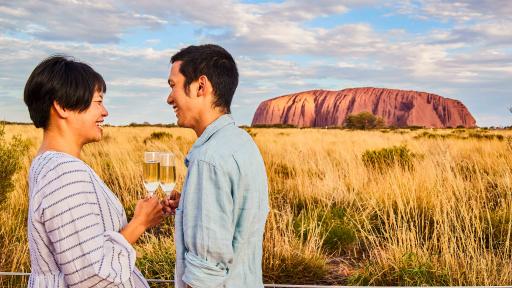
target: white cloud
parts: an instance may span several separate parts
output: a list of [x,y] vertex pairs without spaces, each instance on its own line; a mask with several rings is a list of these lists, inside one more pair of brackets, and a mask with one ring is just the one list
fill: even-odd
[[50,0],[48,1],[23,1],[5,2],[0,5],[0,28],[4,31],[14,33],[23,33],[39,39],[51,40],[82,41],[93,43],[115,43],[120,41],[123,32],[133,27],[157,28],[168,22],[153,15],[140,14],[124,9],[122,2],[116,1],[70,1]]
[[[170,56],[175,53],[177,49],[156,50],[149,48],[142,49],[132,48],[124,48],[114,45],[75,44],[38,40],[21,40],[10,37],[0,36],[0,61],[2,65],[0,72],[0,90],[4,91],[0,95],[0,105],[3,114],[8,115],[7,119],[20,119],[19,111],[25,111],[24,105],[22,101],[22,91],[29,74],[40,61],[52,54],[61,53],[73,56],[78,60],[89,64],[104,77],[107,83],[107,103],[117,103],[115,106],[122,108],[110,110],[109,122],[117,124],[133,122],[129,118],[140,119],[138,114],[149,115],[147,121],[160,122],[167,122],[172,121],[165,100],[168,94],[167,79]],[[26,111],[21,118],[29,121]],[[16,105],[18,109],[8,108]],[[149,111],[155,111],[152,115]]]
[[149,45],[150,46],[156,45],[160,43],[162,41],[159,39],[147,39],[149,40],[145,40],[145,44]]
[[110,80],[108,84],[113,86],[128,87],[134,86],[145,87],[168,88],[168,84],[166,79],[164,78],[118,78]]
[[386,4],[394,8],[399,13],[409,15],[422,19],[428,19],[434,17],[439,20],[446,21],[464,22],[476,20],[487,20],[510,19],[512,12],[512,2],[499,0],[477,0],[455,1],[431,0],[410,0],[406,1],[389,2]]

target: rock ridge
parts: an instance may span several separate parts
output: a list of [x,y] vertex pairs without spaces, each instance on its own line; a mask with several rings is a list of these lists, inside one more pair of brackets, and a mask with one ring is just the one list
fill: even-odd
[[312,90],[285,95],[264,101],[258,106],[253,118],[252,125],[265,125],[286,124],[301,127],[315,127],[342,126],[348,115],[364,112],[369,112],[382,118],[387,126],[403,127],[410,126],[422,126],[430,128],[465,127],[476,127],[476,121],[463,103],[457,100],[446,98],[432,93],[382,88],[365,87],[361,88],[349,88],[338,91],[318,90]]

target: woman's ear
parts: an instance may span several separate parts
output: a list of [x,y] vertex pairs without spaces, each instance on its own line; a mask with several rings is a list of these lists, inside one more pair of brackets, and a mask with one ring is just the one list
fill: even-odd
[[58,102],[54,100],[52,105],[52,109],[56,115],[60,118],[61,118],[65,119],[69,117],[71,111],[68,109],[62,107]]

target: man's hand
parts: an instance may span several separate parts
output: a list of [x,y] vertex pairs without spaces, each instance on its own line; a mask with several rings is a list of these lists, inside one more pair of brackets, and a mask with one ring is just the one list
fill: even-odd
[[181,195],[181,193],[176,190],[173,190],[170,196],[162,201],[163,211],[165,215],[174,215],[175,213],[176,208],[178,208],[179,203]]

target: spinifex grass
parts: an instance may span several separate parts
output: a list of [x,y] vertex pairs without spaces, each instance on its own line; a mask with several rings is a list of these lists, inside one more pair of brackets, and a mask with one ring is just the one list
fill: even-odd
[[[512,133],[508,131],[492,131],[493,137],[469,137],[470,133],[485,133],[476,131],[454,133],[450,130],[427,131],[440,134],[469,135],[465,137],[413,137],[427,130],[383,133],[379,131],[352,131],[332,129],[280,129],[250,128],[250,133],[260,148],[266,165],[269,181],[271,209],[264,238],[263,266],[265,282],[288,283],[395,285],[512,285],[512,165]],[[196,138],[192,131],[178,128],[146,127],[106,127],[104,141],[85,146],[82,156],[117,195],[131,216],[136,199],[145,195],[142,183],[142,152],[148,150],[173,152],[177,158],[178,189],[180,190],[186,171],[182,161]],[[27,170],[41,140],[40,131],[29,126],[6,126],[6,140],[18,133],[32,142],[29,152],[21,161],[22,168],[14,176],[15,187],[6,193],[6,199],[0,210],[0,271],[30,271],[26,234],[27,192]],[[147,278],[173,278],[174,249],[172,217],[140,239],[136,247],[139,254],[138,264]],[[394,160],[377,169],[363,162],[364,151],[386,151],[393,147],[407,147],[407,152],[422,157],[406,157],[411,169],[404,169],[393,153]],[[0,282],[0,286],[14,285],[23,281],[4,278]]]

